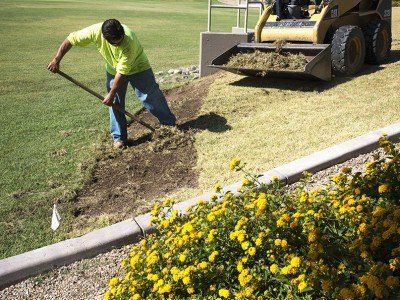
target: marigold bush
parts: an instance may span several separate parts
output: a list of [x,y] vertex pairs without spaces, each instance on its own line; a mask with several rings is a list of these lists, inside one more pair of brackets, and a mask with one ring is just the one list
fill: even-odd
[[[365,173],[352,174],[351,169],[345,168],[331,179],[331,183],[324,187],[311,190],[306,189],[305,182],[291,192],[281,187],[277,179],[268,185],[259,185],[256,178],[247,174],[240,196],[229,192],[222,195],[220,185],[216,186],[218,194],[209,201],[201,201],[190,209],[188,215],[182,215],[173,209],[173,201],[169,199],[152,209],[153,221],[158,232],[149,236],[133,247],[129,256],[122,261],[125,277],[111,279],[104,299],[327,299],[395,299],[399,296],[400,240],[400,149],[382,136],[380,143],[384,150],[384,157],[375,156],[372,162],[367,163]],[[230,166],[233,170],[244,170],[240,160],[236,159]]]

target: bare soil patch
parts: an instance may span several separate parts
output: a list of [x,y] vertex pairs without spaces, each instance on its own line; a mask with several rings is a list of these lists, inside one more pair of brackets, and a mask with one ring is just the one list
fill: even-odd
[[157,120],[145,110],[139,114],[139,118],[157,127],[156,132],[152,134],[147,129],[136,123],[132,123],[128,130],[128,147],[123,150],[115,150],[110,147],[111,143],[106,142],[101,151],[100,157],[92,178],[85,185],[74,200],[74,208],[72,213],[82,221],[86,219],[106,215],[112,216],[112,221],[118,221],[129,216],[133,216],[147,212],[156,200],[180,188],[187,187],[198,187],[197,175],[193,168],[196,164],[197,156],[196,150],[193,144],[195,133],[200,130],[223,131],[230,128],[226,124],[226,119],[211,112],[205,115],[198,115],[203,99],[207,95],[208,89],[215,77],[211,76],[165,92],[170,107],[177,117],[178,121],[178,127],[157,126]]

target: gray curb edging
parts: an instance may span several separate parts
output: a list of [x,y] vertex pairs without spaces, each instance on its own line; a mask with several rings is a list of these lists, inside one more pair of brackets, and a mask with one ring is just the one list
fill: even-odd
[[57,267],[69,264],[82,259],[94,256],[101,253],[107,252],[113,248],[136,242],[143,236],[143,232],[135,220],[132,218],[92,232],[77,238],[70,239],[37,249],[4,259],[0,261],[0,289],[4,288],[34,275],[39,274]]
[[[147,213],[89,233],[80,237],[67,240],[18,255],[0,260],[0,289],[21,281],[31,276],[39,274],[60,266],[69,264],[76,261],[109,251],[110,249],[139,241],[143,237],[155,231],[150,224],[151,215]],[[362,154],[367,153],[378,148],[378,139],[385,133],[391,141],[400,141],[400,121],[391,125],[347,141],[283,165],[262,174],[258,181],[262,183],[271,183],[271,176],[277,176],[280,181],[285,184],[290,184],[299,180],[303,172],[308,171],[314,173],[343,162]],[[205,200],[209,199],[212,193],[207,193],[200,196],[175,204],[174,208],[186,214],[187,208],[197,203],[200,199]],[[237,193],[242,184],[238,182],[223,188],[223,192],[229,191]]]

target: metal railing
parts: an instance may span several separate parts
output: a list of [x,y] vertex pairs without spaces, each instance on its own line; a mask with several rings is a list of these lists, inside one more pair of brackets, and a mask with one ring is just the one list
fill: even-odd
[[259,5],[259,15],[261,16],[262,12],[264,8],[264,5],[262,1],[250,0],[237,0],[237,5],[214,4],[213,5],[213,0],[208,0],[208,20],[207,31],[209,32],[211,31],[211,27],[212,9],[216,8],[229,9],[236,9],[237,11],[237,28],[240,28],[241,16],[242,10],[244,10],[244,32],[247,33],[248,23],[248,16],[249,8],[251,8]]

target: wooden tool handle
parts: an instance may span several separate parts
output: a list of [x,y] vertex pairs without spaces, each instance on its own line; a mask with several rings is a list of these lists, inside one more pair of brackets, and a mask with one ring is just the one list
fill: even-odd
[[[102,101],[104,100],[104,97],[100,94],[94,91],[80,82],[76,80],[70,76],[59,70],[56,72],[71,82],[88,92]],[[141,120],[134,114],[122,109],[119,105],[115,104],[112,104],[112,107],[120,112],[121,112],[128,116],[133,120],[152,131],[156,130],[152,127],[152,126],[145,122]],[[141,111],[140,109],[139,112]]]

